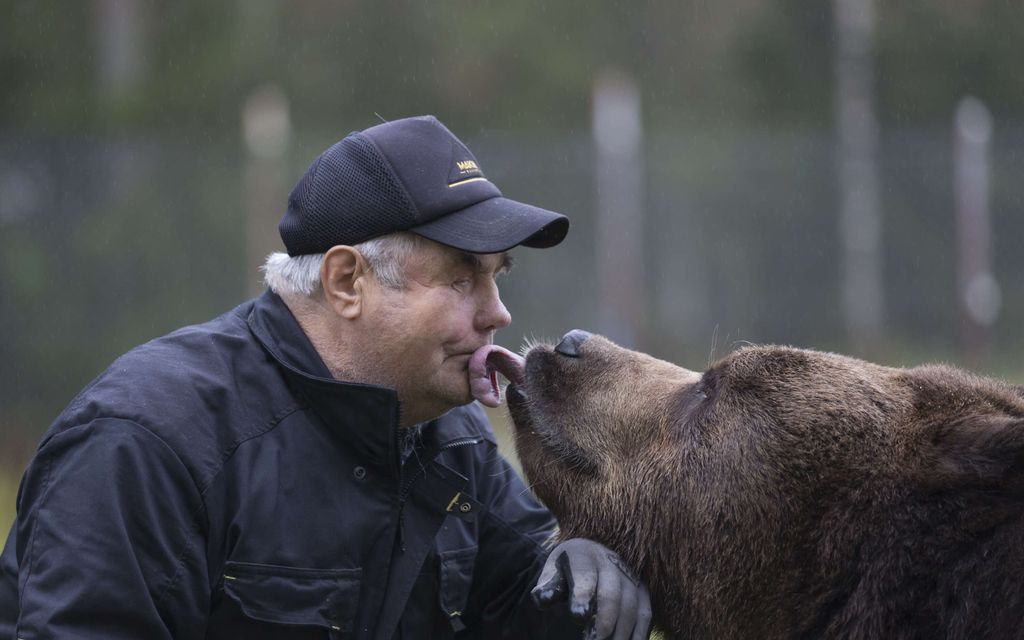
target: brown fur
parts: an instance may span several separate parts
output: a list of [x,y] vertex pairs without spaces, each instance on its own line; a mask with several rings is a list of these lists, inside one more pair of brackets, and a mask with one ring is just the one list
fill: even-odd
[[657,625],[674,638],[1019,638],[1024,636],[1024,405],[1020,388],[941,366],[897,370],[833,354],[778,347],[748,347],[733,353],[700,375],[594,337],[581,344],[579,358],[562,356],[547,346],[534,347],[526,358],[526,381],[509,392],[509,407],[517,427],[517,447],[532,488],[559,518],[562,538],[585,536],[611,547],[633,566],[650,588]]

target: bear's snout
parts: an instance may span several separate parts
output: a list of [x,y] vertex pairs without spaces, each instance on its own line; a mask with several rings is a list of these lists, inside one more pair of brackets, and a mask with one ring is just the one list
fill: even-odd
[[583,343],[593,336],[591,333],[578,329],[574,329],[565,334],[560,342],[554,347],[554,351],[562,355],[569,357],[580,357],[579,349]]

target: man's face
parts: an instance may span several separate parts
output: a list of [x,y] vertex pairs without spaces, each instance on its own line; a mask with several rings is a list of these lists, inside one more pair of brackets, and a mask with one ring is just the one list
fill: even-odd
[[379,381],[396,389],[402,406],[402,423],[406,426],[436,417],[452,408],[472,401],[467,368],[471,354],[478,348],[493,341],[495,330],[508,326],[511,319],[499,296],[496,278],[507,270],[510,262],[507,254],[473,254],[423,240],[406,265],[406,287],[400,290],[386,289],[371,277],[364,316],[371,344],[367,345],[373,362],[363,362]]

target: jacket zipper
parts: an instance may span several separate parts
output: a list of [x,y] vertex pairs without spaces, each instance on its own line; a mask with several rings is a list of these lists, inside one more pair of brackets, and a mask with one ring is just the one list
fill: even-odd
[[[414,484],[425,474],[425,466],[421,464],[414,474],[410,475],[403,484],[399,494],[398,529],[400,546],[400,550],[404,553],[406,549],[405,545],[404,530],[404,506],[410,495]],[[459,447],[478,444],[483,441],[483,437],[475,437],[471,436],[461,438],[451,441],[440,447],[429,457],[428,461],[432,461],[445,451]]]

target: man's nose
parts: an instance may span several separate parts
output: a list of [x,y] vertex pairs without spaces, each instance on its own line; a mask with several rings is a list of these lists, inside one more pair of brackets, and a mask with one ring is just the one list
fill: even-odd
[[494,311],[493,330],[503,329],[511,324],[511,315],[499,297],[495,298],[496,307]]
[[482,329],[489,332],[507,327],[511,322],[511,315],[501,300],[496,286],[494,286],[488,294],[484,301],[478,317]]

